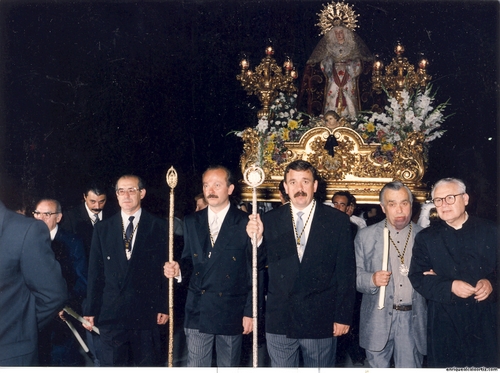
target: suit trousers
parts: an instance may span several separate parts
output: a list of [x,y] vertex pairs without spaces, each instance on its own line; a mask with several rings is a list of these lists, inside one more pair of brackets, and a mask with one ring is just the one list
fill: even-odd
[[392,310],[392,316],[391,329],[387,343],[381,351],[373,351],[366,349],[367,360],[371,368],[389,368],[392,355],[394,355],[395,368],[422,368],[423,356],[418,350],[413,335],[411,326],[412,318],[412,311],[400,311]]
[[89,332],[91,331],[86,330],[86,337],[87,345],[90,351],[94,358],[93,362],[95,367],[99,367],[100,365],[100,353],[101,355],[100,348],[101,343],[100,340],[100,335],[94,332]]
[[238,367],[240,363],[242,340],[242,334],[236,335],[218,335],[203,333],[196,329],[185,328],[186,342],[188,349],[188,356],[187,367],[212,367],[213,344],[215,339],[216,346],[217,364],[218,367]]
[[101,350],[100,348],[100,362],[102,367],[119,366],[127,366],[148,367],[158,365],[159,347],[159,332],[158,328],[143,330],[123,329],[108,329],[101,326],[100,331]]
[[320,339],[297,339],[289,338],[284,335],[278,334],[266,333],[266,340],[268,352],[271,359],[271,363],[272,367],[299,367],[299,349],[302,353],[304,367],[335,367],[337,338],[332,336],[332,337]]

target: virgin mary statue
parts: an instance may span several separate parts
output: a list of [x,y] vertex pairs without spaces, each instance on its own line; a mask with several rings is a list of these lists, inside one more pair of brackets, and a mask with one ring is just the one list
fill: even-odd
[[336,111],[340,116],[353,119],[357,114],[360,109],[359,78],[367,62],[372,61],[373,57],[364,42],[353,30],[342,23],[341,19],[337,18],[332,22],[330,27],[314,49],[307,63],[299,96],[299,105],[308,113],[316,116],[321,115],[328,111]]

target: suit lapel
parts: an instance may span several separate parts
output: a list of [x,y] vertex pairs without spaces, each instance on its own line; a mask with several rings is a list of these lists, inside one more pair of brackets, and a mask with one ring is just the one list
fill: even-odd
[[198,253],[198,255],[204,255],[201,257],[205,257],[207,255],[206,248],[211,246],[209,235],[208,224],[208,207],[200,212],[202,213],[197,214],[195,224],[195,230],[197,234],[198,243],[200,248],[201,248],[202,252]]
[[[214,245],[211,250],[210,258],[207,262],[205,269],[205,273],[207,273],[217,260],[220,254],[231,240],[231,233],[234,228],[235,222],[235,216],[234,209],[237,207],[230,206],[230,207],[225,217]],[[207,232],[208,230],[208,211],[207,213]],[[211,242],[209,244],[211,247]]]
[[124,279],[128,269],[128,261],[126,257],[124,244],[123,239],[123,234],[122,221],[121,214],[119,213],[113,217],[111,237],[110,250],[113,250],[113,254],[118,258],[119,265],[122,275],[122,279]]
[[[287,203],[282,207],[280,207],[280,211],[279,220],[275,226],[284,230],[280,234],[283,238],[283,245],[279,248],[274,248],[283,250],[281,256],[286,258],[287,257],[293,256],[297,259],[295,260],[296,266],[292,269],[289,270],[294,273],[294,274],[298,272],[300,261],[299,261],[296,243],[296,234],[293,225],[290,208],[290,207]],[[306,244],[306,248],[304,254],[307,252],[307,248],[308,244]],[[309,239],[311,236],[309,234]]]
[[303,258],[302,263],[307,262],[303,259],[315,254],[315,252],[320,246],[320,240],[324,239],[324,232],[321,231],[322,227],[321,223],[324,218],[324,211],[320,203],[316,202],[316,205],[312,221],[310,223],[311,225],[305,249]]

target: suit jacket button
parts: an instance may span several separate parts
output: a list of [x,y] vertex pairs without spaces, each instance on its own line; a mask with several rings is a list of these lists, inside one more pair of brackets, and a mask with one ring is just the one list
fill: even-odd
[[205,292],[205,290],[203,290],[202,289],[201,294],[204,294]]
[[197,257],[199,255],[195,253],[195,254],[192,255],[195,257]]
[[236,261],[236,258],[234,256],[232,257],[233,261]]
[[198,276],[199,274],[199,272],[196,272],[195,275]]
[[219,293],[219,297],[223,296],[222,295],[222,293]]

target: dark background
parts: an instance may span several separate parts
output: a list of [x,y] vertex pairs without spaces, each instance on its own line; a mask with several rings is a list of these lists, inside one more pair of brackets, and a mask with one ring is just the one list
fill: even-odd
[[[201,173],[210,164],[222,163],[238,174],[242,143],[230,131],[256,125],[257,97],[247,95],[236,79],[241,52],[248,52],[253,68],[264,56],[264,49],[272,40],[278,63],[283,64],[285,53],[291,56],[299,72],[298,87],[307,59],[319,40],[318,15],[326,1],[161,1],[127,2],[21,1],[0,2],[0,198],[12,208],[22,199],[29,203],[43,196],[59,198],[65,209],[80,202],[83,184],[90,179],[100,179],[110,187],[122,173],[136,173],[145,179],[148,193],[144,202],[147,208],[158,214],[166,214],[169,190],[164,178],[167,170],[172,164],[180,175],[176,191],[176,208],[181,215],[194,209],[193,196],[201,191]],[[471,196],[470,213],[493,219],[497,217],[498,7],[498,1],[410,1],[350,1],[359,17],[357,31],[373,53],[379,54],[386,64],[391,60],[395,43],[400,40],[406,48],[405,56],[415,64],[422,51],[430,61],[429,69],[439,102],[450,99],[451,105],[444,113],[455,114],[444,123],[445,135],[431,143],[429,167],[424,180],[429,186],[441,177],[454,176],[466,180]]]

